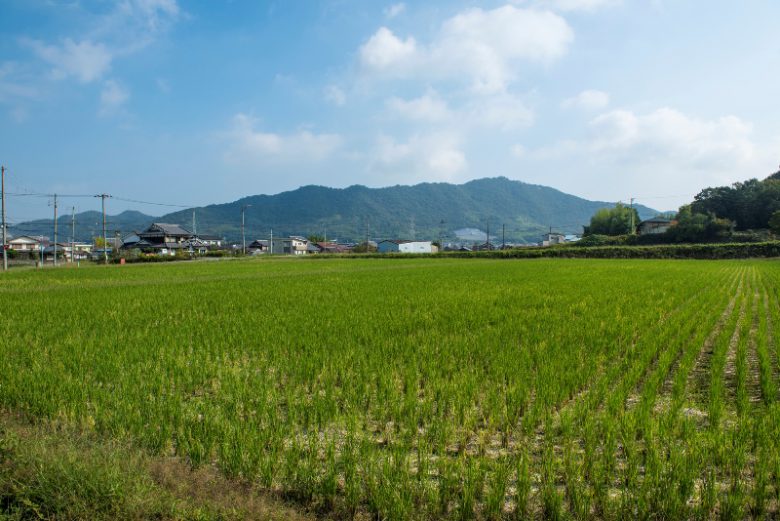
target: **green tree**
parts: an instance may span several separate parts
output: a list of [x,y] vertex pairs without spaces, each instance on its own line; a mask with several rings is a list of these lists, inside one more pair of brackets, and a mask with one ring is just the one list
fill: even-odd
[[772,215],[769,221],[769,226],[772,231],[776,234],[780,234],[780,210],[776,210]]
[[666,232],[675,242],[703,242],[715,239],[726,234],[733,228],[733,224],[730,220],[718,218],[712,213],[702,213],[694,211],[694,205],[686,205],[681,207],[676,217],[677,224]]
[[312,243],[315,243],[324,242],[325,240],[324,236],[317,234],[312,234],[307,237],[308,241]]
[[591,218],[590,225],[585,227],[584,234],[589,235],[595,234],[613,236],[630,234],[635,230],[632,230],[632,222],[634,227],[639,224],[640,220],[639,215],[636,209],[618,203],[614,208],[604,208],[597,211]]

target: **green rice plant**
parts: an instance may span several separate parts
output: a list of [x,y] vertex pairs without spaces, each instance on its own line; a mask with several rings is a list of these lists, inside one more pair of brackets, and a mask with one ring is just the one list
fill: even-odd
[[[509,500],[513,517],[640,517],[759,512],[776,515],[775,488],[780,416],[776,406],[780,320],[780,266],[770,261],[703,261],[446,258],[401,259],[255,260],[7,273],[0,284],[0,408],[54,424],[79,428],[107,439],[126,438],[153,454],[174,455],[197,467],[214,466],[231,479],[256,484],[336,517],[418,518],[501,517]],[[768,484],[763,488],[733,480],[751,473]],[[772,462],[769,469],[757,466],[758,454]],[[761,403],[750,400],[760,389]]]

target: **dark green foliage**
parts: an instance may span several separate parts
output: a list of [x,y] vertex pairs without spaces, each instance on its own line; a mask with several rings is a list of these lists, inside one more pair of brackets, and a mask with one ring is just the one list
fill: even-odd
[[[445,252],[433,256],[487,258],[591,258],[614,259],[735,259],[780,257],[780,240],[757,243],[674,244],[666,245],[618,245],[583,247],[571,245],[543,248],[521,248],[499,251],[461,252]],[[395,259],[417,257],[413,254],[396,254],[382,257]]]
[[[320,236],[355,241],[365,240],[366,225],[372,238],[406,238],[455,240],[454,231],[463,228],[485,229],[488,218],[497,231],[505,223],[507,240],[536,241],[551,225],[562,233],[580,233],[583,226],[598,208],[611,207],[611,203],[589,201],[548,187],[524,183],[501,177],[475,180],[461,185],[442,183],[424,183],[413,186],[398,186],[376,189],[358,185],[342,189],[308,186],[274,195],[254,195],[229,203],[211,205],[197,209],[197,227],[200,232],[236,240],[241,238],[241,206],[250,204],[245,213],[247,239],[269,238],[271,228],[276,236],[295,234]],[[187,209],[158,217],[153,217],[135,212],[124,212],[116,216],[109,216],[109,231],[141,231],[154,221],[178,224],[188,229],[192,226],[192,209]],[[101,234],[101,216],[99,212],[85,212],[76,216],[76,236],[85,240]],[[52,234],[52,220],[43,220],[21,224],[15,234]],[[647,218],[656,214],[655,210],[639,206],[640,215]],[[60,226],[69,226],[70,216],[61,217]]]
[[712,213],[707,214],[694,212],[691,205],[686,205],[681,208],[677,216],[677,224],[668,230],[665,235],[674,242],[699,242],[712,241],[720,237],[727,235],[733,226],[732,222],[727,219],[718,218]]
[[691,206],[692,213],[713,214],[720,218],[725,218],[734,222],[738,230],[766,228],[773,213],[780,209],[780,171],[762,181],[756,179],[735,183],[730,186],[707,188],[697,194]]
[[[107,215],[107,236],[113,237],[115,231],[120,231],[122,235],[135,231],[141,231],[145,229],[154,221],[166,222],[141,212],[128,210],[115,215]],[[87,211],[76,214],[76,220],[75,233],[77,241],[86,241],[91,242],[93,238],[102,236],[102,213],[98,211]],[[10,226],[8,231],[16,235],[34,235],[53,236],[53,219],[40,219],[21,223],[17,226]],[[71,215],[66,214],[58,217],[60,240],[70,240],[71,224]],[[191,210],[190,212],[190,222],[183,223],[188,229],[191,225]]]
[[633,232],[632,227],[638,225],[641,220],[638,211],[634,208],[628,207],[619,202],[615,207],[599,209],[591,218],[590,225],[585,227],[585,235],[599,234],[600,235],[613,236],[629,234]]
[[768,223],[771,230],[776,234],[780,234],[780,210],[776,210],[772,215]]

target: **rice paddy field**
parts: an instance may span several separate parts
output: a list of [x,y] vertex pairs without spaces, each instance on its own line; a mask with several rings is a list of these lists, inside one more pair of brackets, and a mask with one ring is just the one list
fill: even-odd
[[179,458],[193,467],[214,467],[233,484],[250,483],[306,506],[318,515],[339,519],[717,518],[734,519],[780,516],[780,407],[779,400],[780,261],[377,259],[306,260],[271,259],[10,272],[0,278],[0,409],[38,422],[77,428],[109,440],[128,439],[145,454]]

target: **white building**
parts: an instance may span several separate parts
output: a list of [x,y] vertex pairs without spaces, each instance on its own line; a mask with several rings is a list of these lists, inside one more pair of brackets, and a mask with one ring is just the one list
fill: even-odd
[[431,241],[392,240],[383,240],[378,243],[377,248],[377,252],[382,253],[416,253],[421,254],[434,252],[434,247]]
[[40,252],[41,249],[49,245],[49,241],[47,237],[37,236],[18,236],[8,241],[8,247],[16,251],[23,252]]
[[291,236],[284,238],[274,238],[273,240],[271,253],[275,254],[292,255],[303,255],[307,254],[308,243],[308,239],[298,236]]
[[671,228],[674,223],[669,219],[657,217],[656,218],[648,219],[639,223],[638,230],[639,235],[663,234],[664,233]]
[[558,244],[562,244],[566,242],[566,237],[564,234],[556,233],[546,233],[543,238],[542,246],[549,246]]

